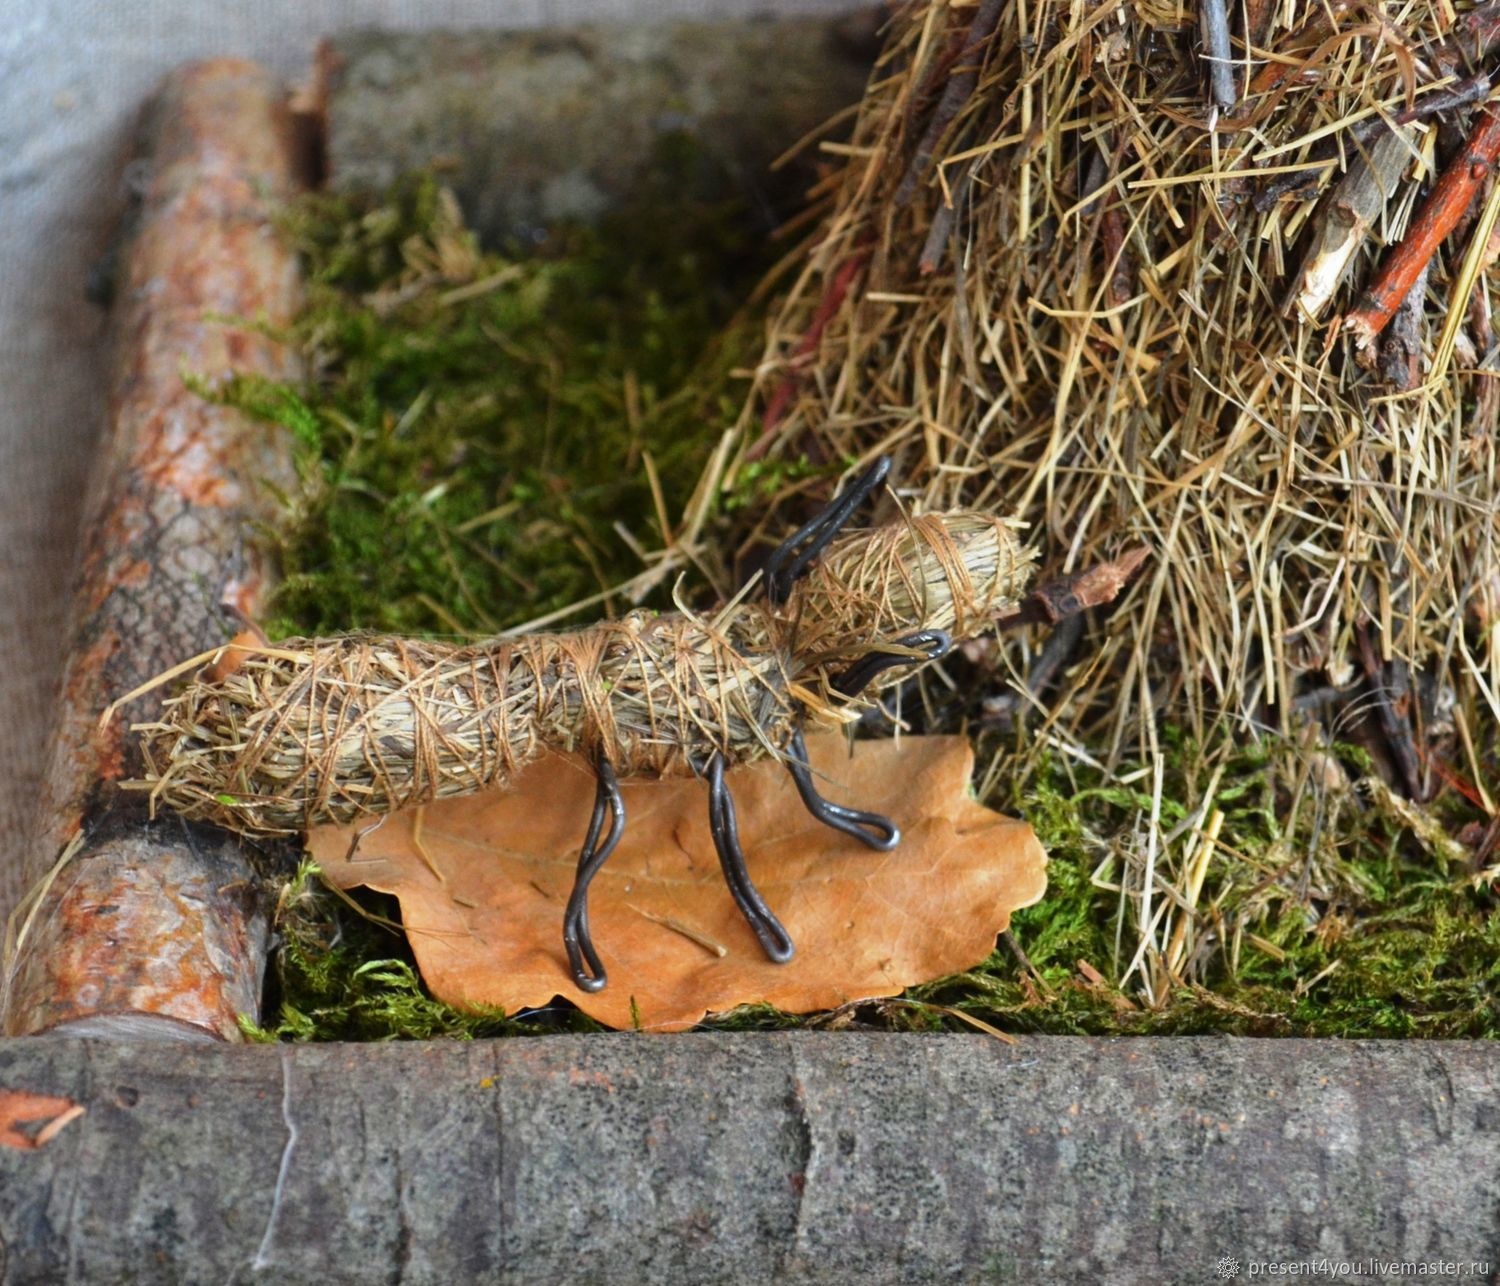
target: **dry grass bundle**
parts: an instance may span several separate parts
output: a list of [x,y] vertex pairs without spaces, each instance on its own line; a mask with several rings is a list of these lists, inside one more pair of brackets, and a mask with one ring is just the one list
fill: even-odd
[[[1253,1],[1236,12],[1232,65],[1208,76],[1192,7],[1152,0],[1122,5],[1058,0],[917,0],[898,11],[850,141],[828,149],[843,166],[822,187],[827,203],[804,266],[778,312],[733,451],[720,453],[704,491],[756,460],[838,460],[894,452],[896,484],[925,508],[1015,511],[1039,534],[1046,572],[1070,571],[1144,540],[1157,558],[1051,701],[1054,736],[1151,752],[1155,712],[1168,711],[1201,740],[1223,719],[1290,731],[1300,704],[1366,679],[1378,700],[1401,681],[1402,666],[1458,692],[1459,733],[1497,712],[1496,422],[1499,411],[1488,267],[1500,188],[1486,177],[1494,124],[1484,108],[1497,5],[1452,20],[1452,6],[1421,0],[1394,9],[1342,0],[1312,7]],[[1376,268],[1410,226],[1422,276],[1383,334],[1370,340],[1369,314],[1402,299],[1401,282]],[[1455,163],[1444,211],[1418,210],[1424,190]],[[800,502],[789,486],[761,529],[776,532]]]
[[[797,620],[794,646],[807,669],[829,668],[868,652],[868,638],[892,639],[916,630],[942,630],[961,640],[981,635],[1000,617],[1016,607],[1030,576],[1036,551],[1021,546],[1013,519],[957,510],[892,522],[874,530],[849,532],[832,542],[811,568],[796,597]],[[851,639],[862,644],[851,652]]]
[[138,787],[151,789],[153,801],[243,833],[297,833],[321,822],[380,817],[401,808],[508,783],[545,748],[607,753],[621,773],[688,772],[688,757],[732,745],[743,759],[781,734],[794,715],[780,654],[766,647],[767,617],[756,609],[741,609],[720,622],[641,611],[581,631],[457,646],[378,636],[286,640],[274,646],[238,645],[237,664],[226,674],[200,677],[164,706],[162,721],[141,727],[148,772]]
[[956,513],[844,534],[780,608],[752,592],[709,614],[639,611],[574,632],[492,639],[466,646],[374,635],[236,643],[164,705],[160,721],[139,726],[148,773],[130,785],[183,815],[251,834],[295,833],[324,822],[346,823],[512,781],[545,748],[605,756],[621,776],[700,773],[715,752],[732,764],[783,753],[806,713],[835,723],[854,716],[832,683],[844,665],[918,630],[962,628],[976,633],[1016,601],[1030,568],[1009,523],[988,516]]

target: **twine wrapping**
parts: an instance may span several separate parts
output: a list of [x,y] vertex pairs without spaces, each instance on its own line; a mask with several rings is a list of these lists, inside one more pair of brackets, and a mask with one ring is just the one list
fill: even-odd
[[[944,629],[956,639],[973,637],[1018,603],[1032,575],[1035,552],[1020,545],[1014,520],[968,511],[921,515],[874,529],[847,531],[833,542],[799,584],[791,602],[797,617],[793,646],[804,668],[825,669],[846,664],[873,650],[872,642],[893,639],[921,630]],[[881,686],[909,677],[910,670],[896,670],[876,681]]]
[[842,714],[828,688],[831,674],[879,645],[923,628],[973,634],[1013,603],[1026,581],[1029,559],[1006,520],[960,513],[929,516],[840,537],[801,582],[786,609],[741,602],[714,617],[640,611],[575,632],[489,640],[468,646],[364,635],[236,647],[237,664],[226,671],[204,671],[164,705],[161,720],[138,726],[148,772],[127,787],[150,790],[152,803],[247,834],[290,834],[323,822],[352,822],[441,798],[506,784],[545,748],[605,756],[622,776],[696,773],[716,750],[733,765],[780,752],[806,714],[836,721]]

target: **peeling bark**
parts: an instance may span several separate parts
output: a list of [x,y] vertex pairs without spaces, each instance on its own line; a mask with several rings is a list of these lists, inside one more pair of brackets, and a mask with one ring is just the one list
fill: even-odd
[[188,390],[185,372],[216,380],[230,370],[284,378],[294,372],[294,356],[255,326],[287,322],[300,293],[295,258],[270,225],[275,208],[301,183],[299,147],[282,91],[266,71],[246,62],[225,59],[190,65],[171,76],[145,115],[138,167],[144,177],[114,297],[114,363],[108,424],[95,460],[68,653],[28,875],[41,881],[73,840],[76,852],[42,895],[7,979],[6,1030],[22,1034],[93,1016],[153,1014],[234,1039],[237,1013],[254,1012],[264,958],[264,921],[254,874],[240,845],[221,833],[187,830],[173,819],[149,824],[112,784],[140,770],[128,725],[150,713],[155,696],[135,701],[106,725],[99,720],[109,703],[184,658],[221,643],[257,608],[269,574],[249,540],[252,523],[272,511],[267,482],[287,483],[290,459],[279,434]]

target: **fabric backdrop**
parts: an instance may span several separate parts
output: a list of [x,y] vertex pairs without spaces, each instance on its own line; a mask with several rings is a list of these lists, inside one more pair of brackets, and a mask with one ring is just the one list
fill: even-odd
[[846,0],[210,0],[0,0],[0,446],[0,719],[0,923],[21,894],[21,853],[29,833],[65,630],[68,588],[78,547],[81,499],[104,408],[103,314],[84,298],[90,270],[106,245],[123,206],[123,163],[137,110],[160,78],[176,64],[205,56],[232,55],[256,58],[289,79],[304,75],[319,36],[355,27],[512,27],[753,12],[831,12],[851,7]]

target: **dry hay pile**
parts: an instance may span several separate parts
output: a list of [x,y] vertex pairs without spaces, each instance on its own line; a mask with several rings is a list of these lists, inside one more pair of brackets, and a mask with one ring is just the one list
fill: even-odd
[[[1085,0],[922,0],[899,9],[848,144],[824,145],[833,160],[804,266],[779,307],[735,445],[721,454],[699,496],[761,462],[762,477],[796,478],[792,464],[896,454],[895,483],[920,507],[1016,511],[1042,548],[1044,579],[1148,543],[1155,557],[1111,618],[1096,622],[1049,694],[1053,735],[1145,749],[1155,726],[1140,710],[1164,712],[1204,738],[1223,720],[1288,729],[1298,710],[1356,690],[1400,696],[1409,663],[1432,722],[1436,693],[1456,690],[1459,738],[1496,709],[1495,427],[1499,406],[1488,268],[1500,188],[1459,152],[1484,130],[1497,5],[1466,13],[1436,2],[1230,5],[1231,59],[1214,78],[1194,6]],[[1359,348],[1347,322],[1438,179],[1457,165],[1460,219],[1436,250],[1407,246],[1425,270],[1385,333]],[[778,534],[800,514],[802,483],[784,485],[759,531]]]

